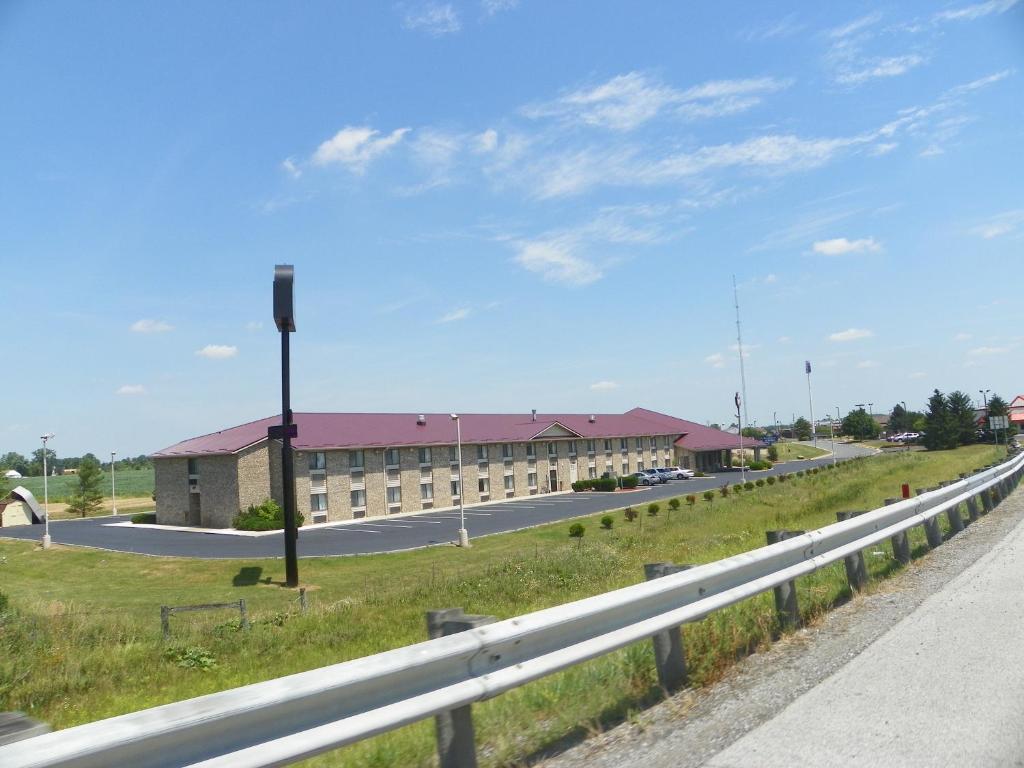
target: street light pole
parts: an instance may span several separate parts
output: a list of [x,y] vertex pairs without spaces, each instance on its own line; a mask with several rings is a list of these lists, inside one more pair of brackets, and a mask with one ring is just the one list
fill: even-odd
[[51,545],[51,538],[49,532],[48,497],[48,488],[47,447],[47,441],[55,436],[53,433],[47,433],[41,436],[43,451],[43,469],[44,491],[44,535],[42,541],[42,549],[49,549]]
[[465,523],[464,502],[463,468],[461,434],[461,422],[458,414],[452,413],[451,418],[456,424],[458,471],[459,499],[460,523],[460,528],[458,532],[460,547],[471,547]]
[[112,510],[111,515],[113,516],[117,514],[116,501],[116,492],[115,469],[115,461],[116,451],[111,451],[111,476],[112,498]]
[[269,439],[282,439],[282,468],[285,559],[286,563],[286,586],[290,588],[297,587],[299,583],[297,557],[297,528],[295,510],[294,460],[291,447],[291,438],[297,436],[297,429],[293,422],[290,404],[290,333],[295,331],[293,311],[293,284],[294,268],[290,265],[275,265],[273,295],[273,312],[276,325],[281,334],[282,405],[281,425],[268,428]]
[[815,448],[817,444],[816,435],[816,431],[813,410],[813,404],[811,386],[811,365],[809,361],[805,361],[805,370],[807,378],[809,405],[811,426],[812,428],[812,441]]

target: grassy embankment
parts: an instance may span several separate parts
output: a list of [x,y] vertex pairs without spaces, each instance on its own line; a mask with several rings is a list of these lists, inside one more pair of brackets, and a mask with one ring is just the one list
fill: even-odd
[[[136,470],[118,469],[115,479],[118,511],[122,513],[152,510],[154,505],[152,498],[154,487],[154,470],[150,468]],[[47,489],[49,497],[51,519],[59,519],[79,516],[65,514],[67,499],[78,489],[78,475],[59,475],[47,479]],[[42,505],[44,497],[42,476],[37,476],[5,481],[11,487],[22,486],[31,492]],[[109,472],[104,472],[100,487],[104,498],[96,514],[101,515],[110,514],[112,505],[111,492],[111,482]]]
[[[780,462],[796,461],[798,456],[807,459],[817,458],[830,452],[828,450],[798,443],[781,442],[774,444],[778,451]],[[762,456],[766,455],[766,451],[762,451]]]
[[[659,514],[630,524],[616,511],[613,531],[600,530],[598,514],[581,520],[587,529],[581,546],[567,537],[568,522],[478,540],[469,551],[446,547],[376,556],[302,560],[299,571],[310,592],[311,612],[298,616],[293,593],[262,581],[283,579],[281,561],[204,561],[150,558],[60,547],[44,553],[28,543],[0,541],[0,589],[10,597],[11,609],[0,622],[0,710],[23,710],[60,728],[142,708],[355,658],[425,639],[424,611],[454,606],[504,618],[640,582],[643,562],[703,563],[762,546],[765,528],[812,528],[835,522],[835,511],[875,508],[905,481],[915,486],[932,485],[997,458],[1002,452],[983,445],[948,452],[874,457],[739,495],[684,506],[670,517],[664,500]],[[649,643],[641,643],[509,693],[473,708],[482,760],[487,765],[507,765],[566,735],[580,735],[627,716],[659,696]],[[738,657],[767,642],[776,626],[770,592],[684,628],[693,684],[710,684]],[[424,722],[310,761],[311,765],[352,766],[430,765],[433,759],[432,723]],[[166,658],[159,628],[159,606],[236,600],[244,596],[255,624],[249,633],[239,632],[231,615],[191,614],[172,618],[174,648],[193,648],[182,663]],[[810,621],[848,594],[841,563],[798,581],[801,612]],[[896,567],[886,544],[866,553],[870,572],[877,578]],[[924,550],[924,536],[915,530],[911,538],[917,554]]]

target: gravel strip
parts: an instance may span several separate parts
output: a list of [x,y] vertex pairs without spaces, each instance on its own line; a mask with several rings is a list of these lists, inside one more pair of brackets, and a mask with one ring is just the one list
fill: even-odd
[[648,768],[696,768],[754,728],[772,718],[794,700],[837,671],[988,551],[1024,520],[1024,489],[1016,492],[994,511],[936,550],[914,561],[905,571],[873,585],[871,594],[859,596],[823,617],[817,624],[799,631],[738,663],[722,681],[706,689],[685,691],[644,712],[630,721],[539,763],[546,768],[616,768],[627,765],[642,765]]

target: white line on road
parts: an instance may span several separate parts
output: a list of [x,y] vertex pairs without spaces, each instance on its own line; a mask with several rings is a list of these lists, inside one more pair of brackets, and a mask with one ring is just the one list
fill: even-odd
[[358,528],[354,526],[346,526],[343,528],[327,528],[322,530],[332,531],[340,533],[351,532],[357,532],[375,534],[383,532],[379,530],[372,530],[364,528]]

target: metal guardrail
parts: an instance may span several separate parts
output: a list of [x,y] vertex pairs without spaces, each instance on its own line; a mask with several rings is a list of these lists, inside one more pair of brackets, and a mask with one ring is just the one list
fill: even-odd
[[[773,544],[718,561],[678,571],[667,567],[660,578],[552,608],[474,628],[372,656],[83,725],[0,747],[0,764],[6,768],[102,767],[231,766],[237,768],[285,765],[430,717],[461,712],[468,718],[469,705],[644,639],[664,640],[681,625],[768,590],[782,590],[795,579],[838,561],[857,557],[861,550],[920,525],[930,526],[943,511],[962,522],[959,508],[965,503],[975,518],[980,500],[986,513],[1010,492],[1024,473],[1024,454],[938,489],[812,531],[800,532]],[[473,754],[446,754],[440,738],[442,765],[475,765]],[[659,675],[670,652],[659,658]]]

